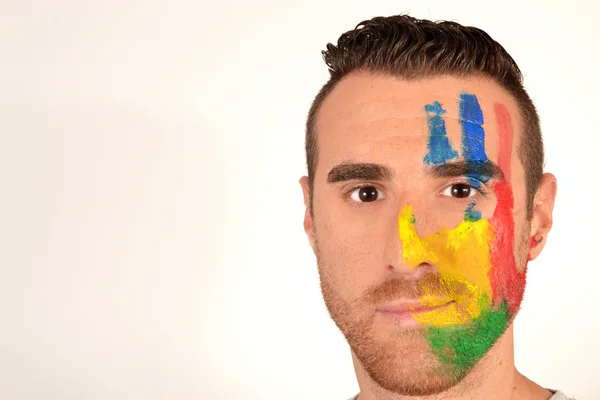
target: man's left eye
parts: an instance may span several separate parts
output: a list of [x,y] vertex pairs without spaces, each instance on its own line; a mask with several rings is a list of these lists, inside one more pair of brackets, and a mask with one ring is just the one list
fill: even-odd
[[471,197],[477,194],[477,190],[473,187],[467,184],[460,183],[454,184],[446,188],[442,193],[442,195],[457,198],[466,198]]

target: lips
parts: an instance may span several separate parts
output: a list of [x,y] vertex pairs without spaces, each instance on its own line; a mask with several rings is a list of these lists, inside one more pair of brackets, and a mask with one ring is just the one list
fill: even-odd
[[440,310],[455,302],[452,300],[441,300],[431,304],[432,303],[426,305],[416,301],[396,301],[377,308],[377,311],[384,314],[402,317],[407,317],[416,314]]

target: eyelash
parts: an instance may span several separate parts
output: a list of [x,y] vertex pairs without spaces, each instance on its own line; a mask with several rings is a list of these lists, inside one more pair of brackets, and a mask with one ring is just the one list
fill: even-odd
[[479,188],[465,180],[461,179],[447,184],[439,191],[440,195],[445,189],[454,185],[459,185],[459,184],[468,186],[472,189],[478,193],[476,195],[464,198],[455,198],[451,196],[442,196],[450,199],[459,203],[471,203],[475,201],[480,196],[485,197],[490,193],[483,188],[483,184],[481,183]]
[[359,207],[366,207],[370,206],[369,202],[357,202],[353,200],[350,198],[353,192],[354,192],[358,189],[361,189],[367,187],[372,187],[376,188],[379,192],[384,192],[378,185],[369,183],[363,183],[365,184],[360,184],[352,187],[345,192],[344,193],[342,197],[354,206]]
[[[475,186],[467,181],[463,179],[448,183],[440,190],[437,192],[442,196],[454,201],[461,203],[471,203],[474,201],[473,197],[483,196],[484,197],[490,193],[484,189],[482,184],[480,189]],[[478,193],[474,196],[463,198],[455,198],[451,196],[445,196],[440,194],[447,188],[459,184],[468,186],[474,190]],[[369,202],[357,202],[349,198],[357,189],[361,189],[367,187],[373,187],[379,191],[384,192],[378,185],[370,183],[364,183],[354,186],[346,191],[345,191],[342,197],[353,205],[357,207],[362,207],[369,206]]]

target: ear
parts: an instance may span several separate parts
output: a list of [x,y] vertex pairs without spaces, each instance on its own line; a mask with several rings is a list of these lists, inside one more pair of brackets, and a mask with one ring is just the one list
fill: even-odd
[[543,176],[535,196],[533,214],[531,222],[531,229],[530,233],[531,241],[529,259],[533,260],[540,254],[546,242],[549,231],[552,227],[553,219],[553,211],[557,188],[557,181],[555,176],[546,172]]
[[305,208],[304,225],[304,229],[307,236],[310,244],[313,249],[313,252],[315,252],[315,242],[314,233],[313,216],[311,215],[310,198],[311,194],[310,191],[308,177],[304,175],[299,181],[302,188]]

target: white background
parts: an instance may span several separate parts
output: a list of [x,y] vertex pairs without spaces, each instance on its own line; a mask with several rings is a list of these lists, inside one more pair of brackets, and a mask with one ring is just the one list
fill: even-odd
[[558,388],[581,399],[600,399],[598,225],[599,67],[600,7],[590,0],[487,2],[423,1],[188,1],[44,1],[1,0],[0,15],[0,399],[345,399],[358,391],[347,345],[329,318],[321,298],[315,261],[302,229],[303,205],[298,179],[304,172],[304,123],[311,100],[328,76],[319,51],[362,20],[375,16],[409,12],[418,18],[449,19],[483,28],[509,50],[526,75],[526,86],[540,111],[547,150],[547,169],[558,175],[559,187],[554,227],[542,256],[530,265],[529,285],[521,314],[516,323],[516,363],[522,372],[545,387]]

